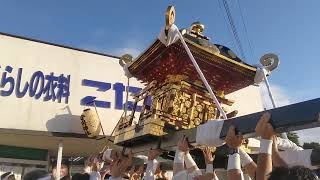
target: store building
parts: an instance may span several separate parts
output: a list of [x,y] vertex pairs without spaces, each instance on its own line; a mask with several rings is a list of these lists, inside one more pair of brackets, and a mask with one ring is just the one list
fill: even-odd
[[[63,146],[63,157],[83,157],[100,151],[104,145],[106,141],[87,138],[83,131],[80,120],[80,115],[89,102],[95,101],[106,134],[110,135],[122,113],[125,100],[125,92],[127,80],[117,57],[101,53],[78,49],[36,40],[0,33],[0,105],[1,109],[0,144],[0,174],[9,171],[14,171],[18,177],[35,168],[48,169],[51,157],[56,157],[59,143]],[[229,110],[235,109],[239,111],[238,116],[263,110],[263,106],[258,87],[251,86],[228,95],[228,98],[235,100],[235,104]],[[130,93],[137,93],[143,86],[137,80],[131,80],[129,89]]]

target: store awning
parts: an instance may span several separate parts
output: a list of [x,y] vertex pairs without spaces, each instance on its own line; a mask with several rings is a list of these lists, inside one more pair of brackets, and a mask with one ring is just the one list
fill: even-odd
[[63,142],[63,156],[87,156],[96,153],[100,152],[106,144],[106,140],[104,139],[96,140],[98,139],[92,139],[87,137],[83,134],[61,133],[44,132],[12,129],[0,129],[0,144],[2,145],[18,147],[32,148],[41,149],[47,149],[50,156],[51,155],[56,156],[58,150],[58,146],[59,142]]

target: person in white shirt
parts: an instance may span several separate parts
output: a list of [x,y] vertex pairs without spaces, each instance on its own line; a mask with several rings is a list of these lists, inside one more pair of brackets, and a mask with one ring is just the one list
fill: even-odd
[[[172,179],[175,180],[191,180],[198,176],[201,176],[202,174],[200,170],[195,162],[191,156],[189,152],[189,144],[186,137],[183,137],[178,143],[176,152],[174,160],[173,171],[173,175],[174,175]],[[184,166],[185,164],[186,168],[185,170]]]
[[308,149],[304,150],[303,148],[298,146],[293,142],[288,139],[284,139],[279,137],[274,138],[274,143],[276,143],[278,151],[279,150],[280,150],[278,153],[280,158],[285,162],[288,167],[299,166],[303,166],[312,169],[316,169],[320,167],[320,150]]
[[[258,158],[256,174],[257,179],[267,180],[294,179],[314,180],[318,179],[317,175],[310,169],[302,166],[287,167],[285,163],[282,166],[273,168],[271,163],[275,162],[273,153],[278,151],[277,145],[273,145],[275,140],[275,132],[273,126],[269,122],[271,115],[270,113],[263,114],[258,123],[255,130],[257,135],[261,137],[260,142],[260,152]],[[276,163],[280,164],[279,162]],[[276,157],[281,158],[282,157]]]
[[113,159],[110,165],[110,171],[111,177],[107,180],[123,180],[123,175],[126,171],[132,164],[133,157],[133,153],[131,151],[126,155],[121,155],[114,158],[116,159]]
[[[105,175],[109,172],[109,167],[104,165],[106,164],[105,163],[103,159],[99,158],[99,155],[93,155],[89,157],[88,158],[85,162],[85,166],[82,174],[84,175],[87,174],[89,175],[89,179],[92,180],[99,180],[104,179]],[[103,169],[102,169],[103,167],[108,167]]]
[[148,155],[148,160],[146,169],[146,173],[143,179],[146,180],[154,180],[155,178],[155,174],[159,164],[159,162],[155,159],[162,153],[161,150],[157,149],[150,149]]
[[206,171],[205,169],[206,174],[198,176],[197,176],[193,179],[198,180],[219,180],[213,168],[213,164],[214,156],[213,156],[211,151],[210,151],[209,147],[206,147],[203,149],[203,153],[206,165]]
[[228,162],[227,169],[227,174],[228,180],[243,180],[243,174],[241,169],[241,165],[240,161],[241,159],[239,150],[241,145],[243,141],[243,136],[242,138],[241,132],[238,136],[235,132],[235,128],[234,126],[230,126],[225,140],[229,148]]
[[[88,173],[90,176],[90,180],[100,180],[104,179],[106,174],[109,173],[112,175],[107,179],[112,180],[119,180],[123,179],[123,176],[130,165],[131,167],[133,155],[131,151],[126,155],[123,155],[119,152],[115,150],[109,149],[106,150],[106,151],[102,153],[97,156],[90,156],[87,160],[85,164],[84,173]],[[110,164],[111,165],[106,165],[106,164]]]
[[104,166],[104,162],[100,160],[96,157],[95,157],[93,161],[92,168],[91,166],[90,180],[100,180],[102,179],[102,175],[100,171],[101,171],[102,167]]
[[[70,162],[68,160],[64,159],[63,158],[61,162],[60,173],[60,179],[66,180],[70,180],[71,178],[69,173],[70,167]],[[55,180],[56,179],[57,169],[57,161],[55,160],[52,164],[51,171],[52,169],[52,176]]]

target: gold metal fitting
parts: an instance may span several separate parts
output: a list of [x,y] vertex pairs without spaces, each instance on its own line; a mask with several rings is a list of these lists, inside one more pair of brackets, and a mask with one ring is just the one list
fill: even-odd
[[167,32],[173,23],[174,25],[175,19],[175,10],[174,6],[168,6],[166,13],[165,24],[165,29]]
[[130,64],[133,60],[133,56],[129,54],[124,54],[124,55],[120,57],[119,62],[122,67],[126,64]]
[[221,98],[224,98],[225,97],[224,92],[225,91],[219,91],[219,89],[216,93],[217,96]]
[[203,32],[205,27],[201,22],[197,21],[197,22],[192,23],[190,29],[191,31],[197,34],[202,34],[202,32]]

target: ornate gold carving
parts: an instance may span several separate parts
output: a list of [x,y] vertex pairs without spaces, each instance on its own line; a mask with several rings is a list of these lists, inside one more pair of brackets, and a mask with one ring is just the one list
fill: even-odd
[[168,75],[166,80],[164,84],[169,83],[181,82],[182,81],[187,79],[187,76],[183,75]]
[[153,98],[154,104],[156,111],[156,117],[161,120],[169,123],[180,129],[191,128],[199,125],[205,122],[209,119],[214,119],[216,116],[216,107],[207,94],[205,90],[201,89],[195,88],[195,86],[185,81],[182,81],[178,83],[171,83],[165,84],[161,87],[155,91],[155,95]]
[[[135,128],[128,127],[132,121],[133,117],[135,117],[135,108],[128,119],[124,119],[122,124],[119,125],[121,133],[117,133],[115,134],[122,137],[116,139],[119,141],[125,141],[131,138],[135,138],[147,134],[155,136],[161,136],[165,134],[163,128],[165,123],[172,125],[176,130],[193,128],[201,124],[213,119],[219,118],[218,110],[205,89],[185,81],[176,81],[183,77],[169,77],[172,79],[163,84],[159,85],[155,82],[150,84],[139,93],[134,95],[135,99],[134,108],[138,103],[139,101],[143,101],[142,110]],[[230,101],[226,99],[225,100],[223,92],[217,92],[216,94],[221,102],[222,103]],[[150,94],[152,98],[152,103],[148,105],[146,100]],[[135,130],[140,127],[139,131]],[[122,132],[123,129],[127,129],[126,130]],[[134,135],[131,133],[135,132]]]

